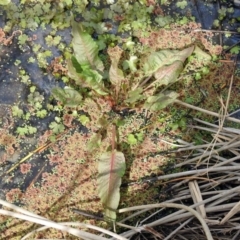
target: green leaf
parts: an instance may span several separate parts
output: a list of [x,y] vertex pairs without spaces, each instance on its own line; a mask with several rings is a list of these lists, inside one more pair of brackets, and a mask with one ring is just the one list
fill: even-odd
[[188,48],[181,51],[173,50],[164,50],[151,54],[148,60],[149,62],[145,64],[144,68],[147,73],[154,74],[154,76],[156,80],[152,82],[144,89],[144,91],[148,90],[148,94],[152,95],[157,88],[162,85],[167,85],[173,83],[177,81],[179,75],[183,69],[184,63],[187,58],[192,54],[194,48],[193,46]]
[[12,1],[8,0],[0,0],[0,5],[6,5],[10,3]]
[[58,101],[62,102],[64,106],[71,107],[76,107],[82,103],[82,98],[81,94],[77,91],[69,87],[66,87],[63,89],[59,87],[55,87],[57,88],[52,89],[52,94]]
[[21,109],[17,106],[13,106],[12,109],[12,115],[15,116],[19,117],[19,118],[23,116],[24,113],[22,109]]
[[37,102],[33,104],[34,108],[38,110],[42,108],[42,104],[39,102]]
[[122,70],[118,68],[119,61],[121,57],[123,51],[122,50],[122,49],[117,46],[112,48],[109,47],[108,49],[108,53],[111,60],[111,64],[110,68],[109,73],[110,82],[114,85],[116,90],[116,91],[117,96],[120,90],[121,85],[121,81],[124,79],[124,75]]
[[91,138],[87,144],[87,150],[90,151],[96,150],[97,148],[99,149],[101,143],[102,137],[101,133],[95,133]]
[[49,126],[50,128],[51,130],[52,128],[53,133],[57,134],[63,132],[65,128],[63,124],[62,123],[52,122],[51,122]]
[[131,104],[136,103],[136,102],[144,99],[144,96],[142,94],[143,90],[142,88],[138,88],[135,90],[131,91],[128,93],[128,97],[125,101],[126,103],[130,103]]
[[57,117],[57,116],[53,119],[58,123],[62,122],[61,121],[61,117]]
[[102,95],[108,95],[107,91],[104,87],[104,85],[102,79],[103,78],[101,74],[100,74],[96,71],[91,69],[91,66],[87,64],[83,65],[80,65],[75,57],[73,55],[72,60],[72,62],[68,62],[68,64],[69,76],[75,80],[76,84],[80,85],[82,87],[87,87],[93,90],[99,94]]
[[131,145],[136,145],[138,143],[138,139],[133,135],[135,134],[129,134],[127,137],[127,142]]
[[158,23],[159,27],[163,27],[169,24],[173,21],[173,18],[170,16],[161,16],[161,15],[157,17],[156,16],[155,21]]
[[92,69],[96,69],[100,71],[104,71],[104,66],[102,62],[98,56],[98,48],[97,44],[88,33],[84,31],[80,25],[73,20],[72,21],[72,32],[73,38],[72,42],[74,51],[74,54],[77,60],[80,65],[90,65]]
[[28,128],[26,127],[18,127],[16,131],[16,133],[17,133],[22,136],[26,134],[28,134]]
[[118,68],[119,61],[121,57],[123,51],[122,50],[122,49],[117,46],[115,47],[109,47],[108,49],[108,53],[111,60],[111,64],[109,72],[109,75],[111,83],[116,86],[117,85],[119,84],[124,77],[122,70]]
[[154,111],[156,111],[160,110],[164,108],[175,101],[177,98],[179,94],[175,93],[177,92],[169,91],[165,91],[167,92],[161,93],[159,94],[154,96],[148,97],[148,98],[144,104],[144,108]]
[[28,126],[27,125],[28,129],[28,133],[31,134],[36,133],[37,132],[37,128],[36,127]]
[[97,181],[98,185],[98,192],[102,203],[105,209],[105,217],[114,221],[116,220],[116,211],[118,207],[120,199],[120,191],[121,179],[125,172],[126,165],[125,164],[125,158],[123,153],[115,150],[114,151],[105,153],[100,157],[98,165],[98,173],[99,173]]
[[210,55],[202,50],[197,46],[196,46],[193,52],[194,55],[195,53],[195,58],[199,61],[203,61],[206,66],[209,62],[210,62],[212,58],[211,55]]
[[146,75],[148,76],[154,73],[162,67],[168,65],[170,65],[177,61],[179,61],[183,64],[187,57],[191,55],[194,48],[193,46],[191,47],[190,47],[181,51],[177,50],[163,50],[156,52],[152,53],[150,56],[143,60],[145,61],[143,69],[144,69]]
[[138,60],[137,56],[131,56],[129,60],[126,60],[126,62],[128,65],[128,66],[132,72],[138,71],[137,70],[137,69],[136,65],[138,61]]
[[142,142],[144,139],[144,133],[142,132],[137,133],[135,134],[139,142]]
[[78,119],[84,127],[85,126],[86,126],[87,123],[90,122],[89,116],[88,118],[86,115],[81,115],[81,117],[80,115]]
[[27,36],[29,35],[24,34],[20,34],[22,35],[19,35],[18,39],[18,43],[21,45],[25,44],[29,37]]
[[184,1],[178,1],[176,4],[176,6],[182,9],[185,9],[188,4],[186,0],[182,0]]
[[30,90],[31,93],[35,92],[36,88],[36,86],[32,86],[31,85]]
[[[79,64],[74,56],[72,56],[70,61],[69,59],[67,62],[68,74],[68,76],[76,81],[80,81],[82,80],[82,85],[83,83],[84,85],[84,81],[83,81],[78,74],[78,72],[82,72],[82,68],[80,64]],[[82,87],[86,87],[86,84],[85,86],[83,85]]]
[[18,134],[22,136],[26,134],[33,134],[37,132],[37,128],[35,127],[33,127],[29,125],[25,125],[24,127],[18,127],[16,131]]
[[43,110],[40,110],[36,112],[36,116],[40,118],[43,118],[47,116],[47,111],[45,109],[41,109]]
[[29,120],[31,116],[30,112],[27,112],[23,117],[24,120]]
[[72,0],[65,0],[65,2],[67,6],[71,6],[72,4]]
[[155,89],[160,86],[163,85],[167,85],[176,81],[180,73],[182,72],[183,68],[183,62],[179,61],[177,61],[171,64],[172,65],[164,66],[162,67],[155,72],[154,77],[157,79],[153,83],[148,86],[148,90],[150,87],[154,87]]
[[58,36],[54,37],[50,35],[47,35],[49,36],[45,37],[46,42],[49,47],[51,46],[55,46],[59,44],[61,40],[61,36]]
[[83,71],[81,75],[80,73],[80,77],[87,83],[90,88],[96,92],[101,95],[108,95],[107,91],[104,87],[102,79],[103,77],[97,71],[89,69],[89,71]]

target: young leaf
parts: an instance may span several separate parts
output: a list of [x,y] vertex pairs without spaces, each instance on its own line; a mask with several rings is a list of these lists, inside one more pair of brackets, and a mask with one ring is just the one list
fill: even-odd
[[57,88],[52,89],[52,94],[58,101],[62,102],[65,106],[70,107],[76,107],[82,103],[82,97],[79,92],[69,87],[66,87],[63,89],[59,87],[55,87]]
[[37,128],[36,127],[28,126],[27,125],[28,131],[29,134],[33,134],[37,132]]
[[136,63],[137,65],[138,60],[137,56],[131,56],[129,60],[126,60],[126,64],[127,62],[129,69],[130,67],[131,72],[136,72],[137,70]]
[[131,104],[135,103],[140,100],[143,100],[144,98],[143,94],[142,96],[142,90],[143,92],[142,88],[138,88],[129,92],[128,93],[128,97],[125,101],[126,103],[130,103]]
[[99,94],[102,95],[108,95],[107,91],[104,87],[104,85],[102,79],[102,75],[99,74],[98,71],[93,70],[89,64],[81,65],[79,63],[75,57],[73,56],[70,63],[69,61],[68,64],[69,76],[75,80],[76,84],[80,85],[82,87],[87,87],[93,90]]
[[98,56],[98,48],[97,44],[88,33],[81,29],[81,27],[78,23],[73,20],[72,21],[72,32],[73,38],[72,42],[74,51],[74,54],[77,60],[80,65],[90,65],[92,69],[96,69],[100,71],[104,71],[104,66],[102,62]]
[[110,82],[115,86],[116,92],[117,97],[120,90],[121,83],[122,79],[123,81],[124,75],[122,70],[118,68],[119,61],[121,57],[123,51],[122,50],[122,49],[117,46],[113,48],[108,47],[108,53],[112,63],[111,64],[110,68],[109,73]]
[[133,135],[135,134],[129,134],[127,138],[127,142],[131,145],[136,145],[138,142],[137,138]]
[[[197,46],[196,46],[194,50],[193,54],[195,54],[195,58],[199,61],[204,61],[205,66],[206,65],[210,62],[212,58],[211,55],[210,55],[202,50]],[[231,53],[231,50],[230,51]]]
[[159,69],[164,66],[173,64],[174,62],[179,61],[183,64],[187,57],[191,55],[194,48],[194,46],[193,46],[186,49],[180,51],[178,50],[163,50],[156,52],[152,53],[149,57],[145,59],[145,63],[143,67],[145,74],[148,76],[154,73]]
[[53,133],[57,134],[63,132],[65,128],[63,124],[62,123],[52,122],[51,122],[49,126],[50,129],[52,129]]
[[6,5],[10,3],[12,1],[8,0],[0,0],[0,5]]
[[15,116],[19,117],[19,118],[23,116],[24,113],[22,109],[21,109],[17,106],[13,106],[12,109],[12,115]]
[[101,133],[95,133],[91,138],[89,142],[87,144],[87,150],[89,151],[93,151],[97,149],[99,149],[101,143],[102,137]]
[[108,47],[107,51],[112,63],[110,69],[109,76],[110,74],[110,80],[113,85],[114,85],[118,84],[118,80],[123,77],[123,73],[118,67],[119,61],[121,57],[123,51],[120,47],[116,46],[114,47]]
[[176,52],[176,50],[173,51],[167,50],[156,52],[154,56],[155,60],[155,64],[151,62],[148,66],[152,63],[152,70],[154,70],[154,76],[156,80],[154,81],[144,89],[144,91],[148,90],[148,94],[150,95],[154,94],[154,92],[159,86],[163,85],[167,85],[175,82],[183,69],[184,63],[187,57],[189,57],[192,53],[194,47],[189,47],[189,48]]
[[[74,68],[73,64],[73,60],[74,62],[73,56],[72,59],[67,61],[68,76],[77,82],[77,81],[80,82],[81,80],[81,85],[82,87],[86,87],[87,86],[84,82],[84,80],[82,80],[79,76],[77,72],[78,70],[76,65]],[[80,64],[76,63],[80,66],[81,68]]]
[[155,73],[154,76],[156,80],[154,81],[145,88],[144,89],[145,94],[148,96],[152,96],[156,90],[156,89],[162,85],[167,85],[176,82],[179,76],[183,69],[183,64],[181,61],[177,61],[169,65],[160,67]]
[[175,93],[177,92],[169,91],[165,91],[167,92],[161,93],[159,94],[154,96],[148,97],[148,98],[144,104],[144,108],[154,111],[156,111],[160,110],[164,108],[175,101],[177,98],[179,94]]
[[115,150],[111,152],[107,152],[102,155],[99,160],[98,167],[98,173],[99,173],[97,181],[98,183],[98,192],[105,209],[105,217],[114,221],[116,218],[116,210],[118,207],[120,199],[120,192],[121,178],[124,174],[126,166],[125,165],[125,158],[123,153]]
[[28,134],[28,128],[26,127],[18,127],[16,131],[19,135],[24,136],[26,134]]

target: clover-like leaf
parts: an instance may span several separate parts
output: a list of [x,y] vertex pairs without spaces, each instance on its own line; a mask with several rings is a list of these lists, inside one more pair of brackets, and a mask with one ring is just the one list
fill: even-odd
[[18,39],[18,43],[21,45],[24,45],[29,38],[28,35],[24,34],[20,34],[22,35],[19,35]]
[[138,142],[137,138],[133,135],[135,134],[129,134],[127,137],[127,142],[131,145],[136,145]]
[[21,109],[17,106],[13,106],[12,109],[12,115],[15,116],[19,117],[19,118],[23,116],[24,113],[22,109]]
[[49,126],[49,127],[53,132],[53,133],[57,134],[63,132],[65,128],[63,124],[62,123],[52,122],[51,122]]
[[36,116],[40,118],[43,118],[47,116],[47,110],[45,109],[41,109],[43,110],[40,110],[36,112]]
[[27,125],[28,129],[28,133],[30,134],[33,134],[37,132],[37,128],[36,127],[28,126]]
[[28,128],[26,127],[18,127],[16,131],[16,133],[17,133],[22,136],[26,134],[28,134]]

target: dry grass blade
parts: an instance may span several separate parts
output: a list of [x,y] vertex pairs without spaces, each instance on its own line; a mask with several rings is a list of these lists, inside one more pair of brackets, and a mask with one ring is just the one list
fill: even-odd
[[[134,211],[143,209],[148,208],[149,210],[153,208],[160,208],[158,207],[166,208],[164,207],[170,208],[174,208],[183,209],[189,212],[197,218],[200,222],[205,233],[207,240],[213,240],[213,238],[209,229],[206,223],[199,213],[193,209],[187,206],[179,204],[173,203],[162,203],[158,204],[152,204],[139,206],[122,209],[119,210],[119,214],[120,213],[131,211]],[[129,237],[128,235],[124,237]],[[143,228],[141,227],[140,227],[141,229]],[[132,233],[131,234],[132,236]]]
[[16,218],[25,220],[31,222],[37,223],[42,225],[46,225],[53,228],[58,229],[62,231],[65,231],[77,237],[81,237],[82,239],[86,239],[91,240],[89,239],[96,240],[106,240],[106,238],[99,238],[93,234],[89,233],[76,229],[56,223],[46,219],[38,218],[33,217],[13,212],[0,209],[0,214],[10,216]]
[[156,240],[157,239],[163,240],[164,238],[164,236],[159,233],[152,228],[147,226],[143,226],[143,228],[147,231],[151,233],[155,236],[156,236]]
[[[209,115],[217,117],[221,117],[222,116],[217,113],[206,110],[199,107],[194,106],[190,104],[188,104],[179,100],[175,100],[174,102],[181,105],[191,109],[193,109],[197,111],[205,113]],[[236,123],[240,123],[240,120],[232,117],[226,116],[226,118],[225,116],[226,120],[231,121]]]
[[221,225],[226,223],[229,219],[239,212],[240,208],[240,202],[239,202],[230,210],[232,211],[228,211],[230,212],[224,217],[220,223]]
[[[201,192],[199,188],[198,184],[196,180],[192,181],[189,182],[189,187],[194,203],[197,203],[203,200],[202,197]],[[205,205],[201,205],[197,207],[196,208],[196,209],[201,215],[205,220],[206,217],[206,212],[204,206]]]
[[[123,240],[127,240],[126,238],[122,237],[117,234],[102,228],[94,226],[89,224],[79,223],[56,223],[48,219],[42,217],[26,210],[17,206],[0,199],[0,204],[1,204],[6,207],[10,208],[20,213],[18,213],[1,209],[0,210],[0,214],[5,215],[11,216],[12,217],[21,219],[26,220],[30,222],[36,223],[44,226],[36,231],[40,231],[44,230],[48,228],[53,228],[58,229],[62,231],[65,231],[73,235],[82,239],[91,240],[106,240],[107,238],[80,230],[69,227],[69,225],[81,226],[81,227],[93,229],[104,233],[115,238],[116,239]],[[31,236],[31,235],[36,232],[35,231],[31,232],[22,239],[27,239],[27,237]]]

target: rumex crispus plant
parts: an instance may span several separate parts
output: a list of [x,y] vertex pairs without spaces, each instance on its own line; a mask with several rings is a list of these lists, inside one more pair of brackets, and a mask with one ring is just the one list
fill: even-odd
[[[187,59],[194,52],[195,46],[188,46],[184,49],[178,50],[162,50],[158,51],[150,46],[144,47],[139,55],[130,55],[124,52],[120,46],[110,47],[107,50],[109,61],[108,63],[103,62],[100,57],[100,53],[96,43],[89,33],[86,32],[81,24],[72,21],[72,33],[73,37],[72,42],[74,53],[72,57],[68,62],[68,74],[74,83],[71,87],[59,88],[53,89],[52,93],[54,97],[68,107],[76,107],[85,103],[91,99],[97,103],[99,98],[108,99],[111,103],[112,108],[110,111],[117,112],[124,110],[145,109],[150,112],[159,111],[175,101],[178,96],[178,92],[166,90],[167,88],[179,80],[180,75],[184,69],[184,65]],[[105,218],[115,221],[116,217],[116,210],[119,204],[121,179],[125,171],[125,160],[124,153],[116,149],[119,145],[119,141],[117,132],[119,123],[118,119],[110,118],[107,110],[100,121],[101,129],[107,128],[108,125],[112,125],[111,143],[109,149],[100,156],[98,163],[98,185],[99,195],[105,209]],[[104,136],[105,131],[98,131],[89,145],[96,147]],[[120,66],[124,61],[128,66],[125,71]]]

